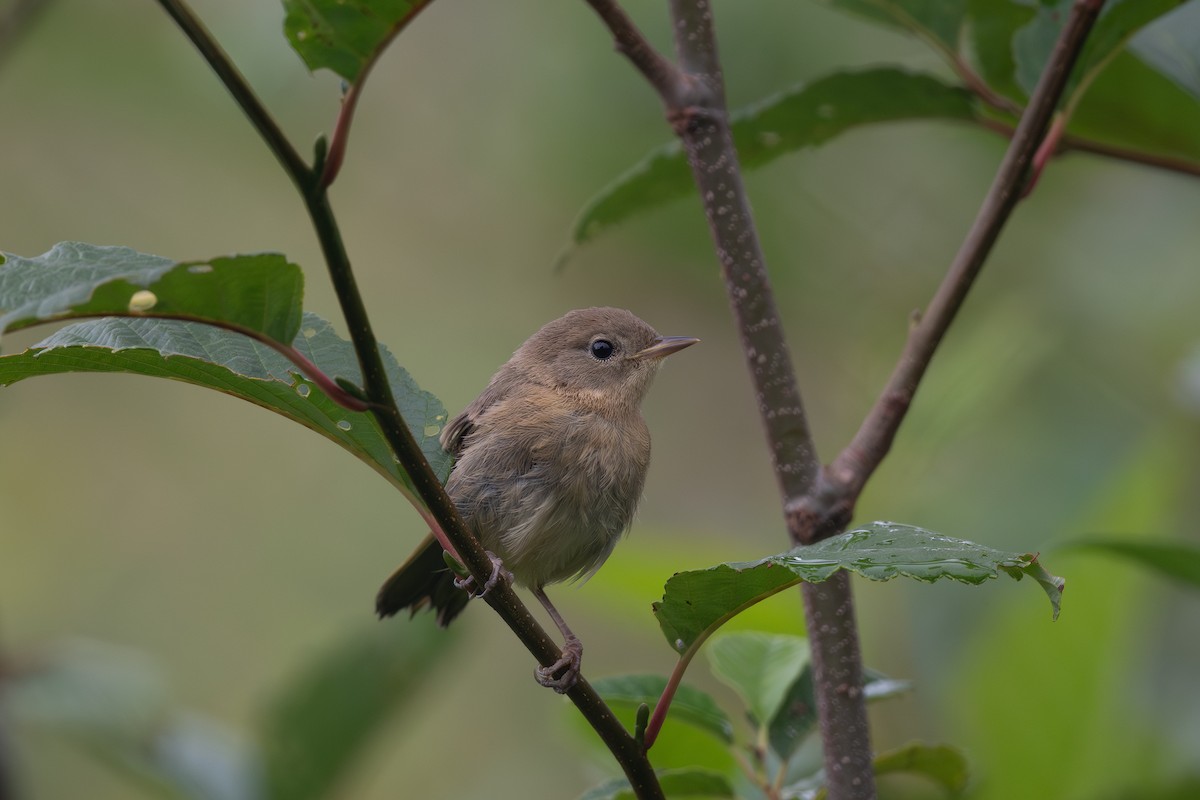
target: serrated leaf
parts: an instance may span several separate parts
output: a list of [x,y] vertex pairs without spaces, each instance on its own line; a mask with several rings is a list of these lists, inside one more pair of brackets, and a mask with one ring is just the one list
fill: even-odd
[[1059,549],[1071,550],[1080,549],[1105,553],[1123,558],[1194,587],[1200,587],[1200,546],[1190,542],[1181,541],[1129,540],[1113,538],[1093,538],[1070,543]]
[[280,254],[239,255],[194,262],[177,262],[122,247],[105,247],[67,241],[32,259],[6,253],[0,267],[0,334],[42,322],[79,317],[110,315],[183,318],[241,329],[286,344],[296,337],[302,313],[303,273]]
[[[770,97],[732,115],[732,130],[742,166],[747,170],[758,168],[785,154],[823,143],[854,127],[876,123],[918,119],[942,119],[969,121],[977,117],[977,104],[970,93],[926,75],[890,68],[877,68],[854,72],[840,72]],[[571,247],[579,246],[634,214],[689,194],[694,188],[686,159],[678,141],[659,147],[589,200],[573,225]],[[560,261],[571,254],[567,249]]]
[[[731,744],[733,740],[733,726],[727,715],[721,710],[710,695],[693,687],[680,684],[671,706],[671,720],[685,723],[711,734],[726,744]],[[592,686],[606,702],[623,704],[635,707],[643,703],[653,708],[667,685],[667,679],[662,675],[637,674],[605,677],[592,681]]]
[[[768,742],[773,752],[783,761],[789,760],[807,737],[815,731],[818,722],[815,693],[811,665],[807,665],[788,689],[778,709],[768,724]],[[912,686],[908,681],[892,679],[874,670],[865,669],[863,679],[863,696],[868,703],[897,696],[911,690]]]
[[[692,798],[692,800],[704,800],[704,798],[734,798],[735,794],[731,783],[726,775],[697,767],[671,770],[661,770],[656,772],[663,794],[668,798]],[[616,778],[592,789],[580,796],[580,800],[637,800],[637,796],[626,778]]]
[[[338,406],[282,356],[261,343],[235,333],[203,324],[167,320],[106,318],[67,326],[23,353],[0,357],[0,386],[6,386],[34,376],[79,372],[122,372],[178,380],[233,395],[280,414],[329,438],[371,466],[416,502],[416,494],[406,473],[396,461],[372,414],[352,412]],[[449,473],[450,459],[436,439],[447,418],[443,406],[432,394],[422,391],[385,348],[381,349],[392,390],[403,415],[427,459],[443,482]],[[359,384],[361,376],[352,345],[335,334],[328,322],[307,312],[292,345],[328,375],[338,375]]]
[[[1108,0],[1095,24],[1080,55],[1064,95],[1065,99],[1070,98],[1084,77],[1094,70],[1101,68],[1107,59],[1124,46],[1142,28],[1156,19],[1181,5],[1187,0]],[[1031,94],[1046,64],[1075,0],[1058,0],[1058,2],[1038,5],[1035,17],[1014,35],[1013,42],[1017,81],[1027,95]]]
[[351,83],[357,82],[369,65],[387,45],[431,0],[282,0],[285,11],[284,29],[287,39],[311,71],[329,69]]
[[357,758],[364,753],[367,740],[402,703],[419,695],[422,684],[435,671],[455,638],[429,621],[415,622],[400,636],[386,626],[373,626],[352,636],[314,663],[275,699],[264,715],[261,726],[269,796],[274,800],[313,800],[330,796],[333,788]]
[[756,724],[765,725],[776,715],[788,692],[809,662],[808,641],[801,637],[746,631],[727,634],[715,639],[709,644],[707,655],[713,675],[732,688],[746,704]]
[[946,51],[955,52],[958,48],[958,42],[966,11],[964,0],[820,0],[826,5],[855,14],[887,26],[901,29],[933,42]]
[[1002,552],[985,546],[897,523],[878,522],[810,545],[752,562],[722,564],[703,570],[678,573],[667,581],[663,600],[653,605],[654,613],[669,644],[683,654],[727,620],[748,607],[802,581],[821,582],[843,569],[873,580],[881,581],[903,576],[927,582],[946,578],[976,585],[1004,573],[1018,580],[1028,574],[1044,588],[1057,619],[1064,581],[1043,570],[1035,555]]
[[1200,3],[1190,2],[1149,24],[1134,37],[1128,48],[1140,59],[1171,80],[1195,99],[1200,100]]

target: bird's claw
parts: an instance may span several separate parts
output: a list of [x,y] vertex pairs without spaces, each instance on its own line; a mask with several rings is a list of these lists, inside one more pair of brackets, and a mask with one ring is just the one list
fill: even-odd
[[502,576],[512,581],[512,574],[505,569],[502,560],[497,556],[489,551],[485,551],[492,564],[492,572],[481,590],[476,589],[476,582],[473,576],[468,574],[464,577],[454,579],[454,585],[458,588],[464,590],[473,598],[482,598],[499,583]]
[[580,673],[583,648],[579,639],[573,636],[566,640],[562,648],[562,655],[555,663],[547,667],[538,667],[535,672],[535,677],[538,683],[544,687],[551,688],[559,694],[564,694],[570,691],[579,679]]

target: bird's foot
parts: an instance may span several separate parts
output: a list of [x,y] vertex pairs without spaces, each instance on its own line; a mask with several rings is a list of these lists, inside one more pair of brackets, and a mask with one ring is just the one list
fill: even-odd
[[535,672],[535,677],[538,683],[545,687],[554,689],[558,694],[564,694],[570,691],[579,679],[583,649],[580,640],[574,636],[570,636],[564,643],[561,656],[558,661],[548,667],[539,667]]
[[506,577],[511,582],[512,574],[505,569],[502,560],[497,556],[489,551],[485,551],[492,564],[492,572],[481,590],[477,590],[477,583],[472,575],[454,579],[454,586],[469,593],[472,598],[482,598],[495,587],[502,577]]

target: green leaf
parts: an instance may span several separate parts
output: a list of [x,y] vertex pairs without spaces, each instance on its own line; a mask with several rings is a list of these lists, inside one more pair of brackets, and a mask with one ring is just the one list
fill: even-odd
[[801,637],[746,631],[723,635],[710,643],[707,654],[714,675],[735,690],[744,702],[757,724],[765,725],[776,715],[788,692],[809,662],[809,650],[807,640]]
[[1100,73],[1077,107],[1068,124],[1068,133],[1104,144],[1132,149],[1149,155],[1180,159],[1200,165],[1200,103],[1170,80],[1128,52],[1122,52]]
[[[935,782],[952,795],[960,794],[965,788],[969,778],[968,764],[962,752],[949,746],[914,743],[876,756],[873,762],[873,771],[878,777],[893,774],[910,774],[923,776]],[[785,788],[784,796],[809,800],[827,800],[828,794],[824,769]]]
[[963,25],[966,9],[963,0],[821,0],[826,4],[882,24],[907,31],[932,42],[941,49],[951,52],[957,51],[960,33]]
[[356,82],[385,47],[431,0],[283,0],[285,11],[284,29],[287,39],[312,72],[326,67],[351,83]]
[[[975,120],[978,105],[967,91],[944,83],[930,76],[889,68],[877,68],[856,72],[840,72],[773,96],[732,115],[732,130],[743,168],[756,169],[785,154],[823,143],[850,129],[867,124],[919,119]],[[560,263],[570,256],[571,248],[584,244],[607,229],[640,212],[694,192],[694,188],[686,159],[678,142],[671,142],[654,150],[589,201],[573,225],[571,244],[560,258]]]
[[365,750],[368,739],[402,704],[419,696],[424,681],[439,668],[455,637],[453,632],[439,628],[430,620],[415,621],[400,635],[390,626],[375,625],[355,633],[309,666],[268,708],[261,721],[269,796],[274,800],[312,800],[332,796],[334,786]]
[[[395,458],[372,414],[351,412],[335,404],[320,389],[299,374],[290,362],[268,347],[247,337],[208,325],[167,320],[107,318],[68,326],[21,354],[0,356],[0,387],[34,376],[78,372],[123,372],[178,380],[233,395],[285,416],[329,438],[371,466],[416,502],[416,491]],[[446,480],[451,457],[442,450],[437,437],[446,420],[446,412],[435,396],[421,390],[385,348],[382,353],[391,386],[404,417],[439,478]],[[329,375],[339,375],[357,383],[362,379],[352,346],[337,336],[327,321],[306,312],[293,346]]]
[[1066,550],[1088,550],[1119,556],[1194,587],[1200,587],[1200,546],[1190,542],[1178,541],[1133,540],[1110,538],[1093,538],[1070,543],[1059,549]]
[[[673,721],[686,723],[698,729],[708,732],[726,744],[733,743],[733,729],[731,721],[708,693],[682,684],[678,689],[671,706],[670,717]],[[662,675],[636,674],[598,678],[591,685],[606,702],[628,705],[635,707],[643,703],[653,708],[666,687],[667,679]]]
[[1030,23],[1036,12],[1034,8],[1007,0],[968,0],[968,22],[966,27],[970,45],[969,49],[980,75],[993,90],[1015,101],[1023,102],[1027,96],[1015,79],[1017,66],[1014,54],[1014,36],[1017,31]]
[[[815,693],[811,665],[807,665],[788,689],[777,711],[768,723],[768,742],[773,752],[783,761],[789,760],[806,738],[816,730],[818,722]],[[907,681],[893,679],[868,668],[864,671],[863,696],[869,702],[891,698],[912,690],[912,684]]]
[[[1084,76],[1099,68],[1117,51],[1124,47],[1131,37],[1147,24],[1181,5],[1185,0],[1110,0],[1105,6],[1080,55],[1064,97],[1068,98],[1075,92]],[[1016,33],[1013,39],[1017,81],[1027,95],[1031,94],[1046,64],[1075,0],[1059,0],[1055,3],[1039,4],[1035,18]]]
[[140,652],[90,640],[65,640],[30,656],[13,660],[3,675],[4,710],[14,719],[64,736],[97,759],[140,783],[151,783],[161,794],[198,800],[255,800],[262,797],[257,751],[220,725],[174,708],[165,676],[159,665]]
[[678,573],[667,582],[663,599],[652,607],[662,630],[671,646],[682,654],[699,643],[721,624],[749,606],[802,581],[821,582],[842,568],[870,579],[882,581],[902,576],[928,582],[946,578],[976,585],[1003,573],[1018,580],[1029,574],[1046,591],[1057,619],[1064,581],[1045,572],[1034,554],[1007,553],[964,540],[951,538],[916,527],[894,523],[878,522],[817,543],[752,562],[722,564],[703,570]]
[[[661,788],[666,798],[692,798],[696,800],[707,798],[734,798],[735,794],[729,779],[723,774],[696,767],[683,769],[661,770],[657,772]],[[582,795],[579,800],[636,800],[637,797],[626,778],[616,778],[592,789]]]
[[1134,37],[1129,49],[1143,61],[1174,82],[1195,99],[1200,99],[1200,3],[1186,3],[1173,12],[1164,16],[1147,26]]
[[965,789],[969,778],[969,766],[965,755],[958,749],[945,745],[931,745],[914,743],[877,755],[874,760],[874,771],[877,776],[901,773],[920,775],[933,781],[951,793],[959,793]]
[[77,317],[119,315],[124,316],[184,318],[254,332],[287,345],[299,330],[302,308],[303,272],[279,254],[241,255],[194,262],[177,262],[122,247],[105,247],[69,242],[55,245],[48,253],[30,259],[6,253],[0,265],[0,334],[43,322]]

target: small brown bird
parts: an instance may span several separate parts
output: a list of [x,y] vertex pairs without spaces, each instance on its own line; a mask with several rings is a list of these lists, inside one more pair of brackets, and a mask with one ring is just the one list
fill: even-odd
[[[498,557],[517,582],[531,589],[564,635],[563,657],[554,666],[537,669],[538,682],[565,693],[578,679],[583,646],[545,594],[545,585],[590,575],[602,565],[632,521],[642,490],[650,456],[650,436],[639,407],[664,357],[700,341],[689,337],[664,337],[629,311],[613,308],[590,308],[571,312],[539,329],[497,372],[481,395],[446,426],[440,443],[457,458],[445,488],[465,522],[486,550]],[[376,598],[377,613],[386,618],[407,607],[415,611],[428,606],[436,611],[439,624],[448,625],[468,603],[472,581],[457,581],[443,561],[443,548],[431,535],[383,585]]]

